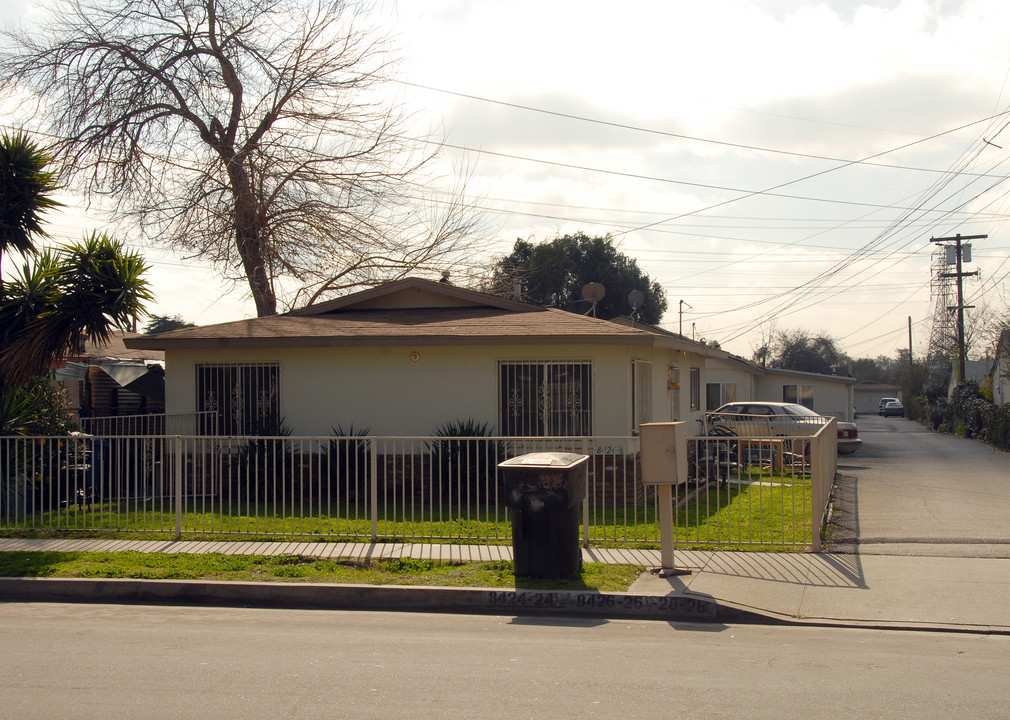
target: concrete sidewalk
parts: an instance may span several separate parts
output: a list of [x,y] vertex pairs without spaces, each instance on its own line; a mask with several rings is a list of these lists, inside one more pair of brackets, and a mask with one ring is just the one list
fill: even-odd
[[[583,611],[590,614],[718,621],[753,621],[1010,634],[1010,560],[842,554],[760,553],[677,551],[675,565],[691,570],[691,574],[661,578],[645,570],[660,564],[659,550],[584,548],[583,561],[640,565],[644,573],[625,594],[516,592],[435,588],[371,588],[272,583],[254,584],[179,582],[165,583],[160,601],[152,581],[38,581],[35,585],[21,578],[0,585],[0,599],[38,599],[50,590],[56,599],[88,601],[88,593],[109,601],[111,588],[129,592],[136,601],[223,602],[238,602],[260,593],[272,604],[285,604],[285,593],[293,605],[304,607],[344,607],[494,611],[553,609],[558,614]],[[38,539],[0,539],[0,551],[44,551],[49,552],[120,551],[265,555],[294,555],[361,560],[404,557],[465,562],[482,562],[512,559],[510,546],[405,544]]]

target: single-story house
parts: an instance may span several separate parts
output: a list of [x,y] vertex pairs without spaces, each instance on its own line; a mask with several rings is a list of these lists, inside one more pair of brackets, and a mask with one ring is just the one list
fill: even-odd
[[217,412],[223,434],[270,433],[280,421],[296,435],[329,435],[337,428],[380,435],[427,436],[448,423],[470,420],[487,424],[496,434],[530,436],[565,435],[628,436],[643,422],[675,420],[701,421],[704,409],[705,357],[719,351],[682,337],[629,323],[607,321],[427,280],[408,278],[284,314],[129,338],[127,347],[165,351],[167,413]]
[[853,389],[856,384],[856,378],[839,375],[828,375],[761,366],[739,357],[723,352],[722,356],[714,354],[706,357],[706,409],[711,412],[727,402],[742,401],[790,402],[803,405],[824,416],[835,417],[842,421],[853,421]]

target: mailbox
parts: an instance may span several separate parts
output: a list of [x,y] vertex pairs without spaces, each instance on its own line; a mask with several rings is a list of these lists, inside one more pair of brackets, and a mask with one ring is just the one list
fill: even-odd
[[690,569],[676,567],[674,561],[673,496],[672,486],[688,482],[688,467],[686,422],[661,422],[640,424],[640,450],[643,485],[656,485],[660,515],[660,529],[662,566],[654,571],[663,576],[690,574]]
[[684,483],[688,480],[687,437],[686,423],[682,422],[658,422],[640,424],[640,439],[642,474],[642,480],[644,485],[674,485]]

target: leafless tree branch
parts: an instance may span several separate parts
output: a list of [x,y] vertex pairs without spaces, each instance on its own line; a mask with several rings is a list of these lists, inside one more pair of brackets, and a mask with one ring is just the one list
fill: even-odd
[[26,89],[40,96],[39,128],[64,139],[54,150],[88,196],[109,197],[120,216],[137,222],[147,237],[212,261],[228,279],[247,282],[260,316],[277,312],[279,286],[302,288],[280,302],[291,305],[419,271],[447,269],[461,262],[480,225],[474,206],[464,201],[465,182],[448,202],[431,195],[438,149],[408,134],[408,116],[384,92],[395,66],[388,39],[361,25],[360,9],[353,0],[51,0],[47,25],[36,32],[8,31],[0,58],[0,78],[7,93]]

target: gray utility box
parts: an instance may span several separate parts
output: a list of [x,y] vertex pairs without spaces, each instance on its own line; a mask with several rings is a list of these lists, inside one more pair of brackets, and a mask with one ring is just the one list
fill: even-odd
[[518,456],[500,463],[511,517],[515,576],[542,578],[567,578],[580,573],[582,564],[579,534],[581,507],[586,495],[588,456],[562,452],[542,452]]

